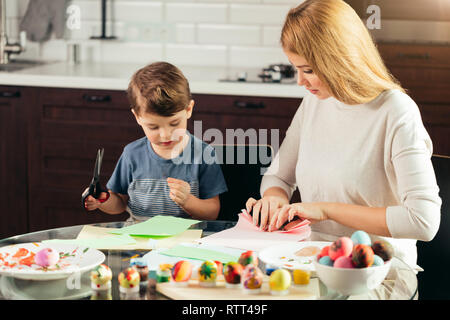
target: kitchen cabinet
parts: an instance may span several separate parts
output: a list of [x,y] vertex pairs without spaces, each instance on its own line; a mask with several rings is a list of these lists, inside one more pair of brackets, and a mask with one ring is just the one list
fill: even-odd
[[387,66],[391,72],[401,83],[408,93],[418,105],[421,113],[424,124],[433,142],[433,153],[437,154],[450,156],[450,58],[450,46],[443,45],[406,44],[392,43],[379,43],[378,47],[383,58]]
[[[110,215],[98,211],[86,212],[81,205],[81,193],[89,184],[92,176],[97,148],[105,148],[100,180],[105,185],[113,171],[125,145],[134,140],[141,138],[144,134],[136,122],[130,110],[125,91],[48,88],[34,88],[37,97],[35,102],[29,106],[29,117],[30,121],[28,138],[29,152],[28,156],[29,170],[29,209],[30,231],[73,225],[109,221],[125,220],[128,214]],[[226,137],[226,129],[278,129],[281,141],[292,118],[300,103],[300,99],[276,98],[265,98],[194,94],[193,98],[196,102],[194,112],[188,128],[194,134],[194,121],[201,121],[201,134],[212,128],[218,129]]]
[[0,86],[0,193],[0,201],[1,205],[0,222],[0,238],[6,237],[27,232],[28,228],[28,197],[27,186],[28,182],[27,175],[27,149],[26,138],[28,125],[27,120],[28,105],[33,99],[33,90],[29,90],[25,88],[6,86]]

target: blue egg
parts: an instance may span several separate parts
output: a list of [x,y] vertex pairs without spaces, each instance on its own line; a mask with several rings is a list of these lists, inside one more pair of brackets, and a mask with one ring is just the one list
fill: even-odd
[[329,256],[324,256],[320,258],[318,262],[321,264],[329,266],[333,266],[333,262],[334,263]]
[[384,261],[380,256],[376,255],[374,255],[374,261],[372,265],[373,266],[379,266],[384,265]]
[[365,231],[359,230],[357,231],[356,231],[352,234],[351,239],[355,246],[357,244],[362,244],[366,245],[371,246],[371,241],[370,237]]

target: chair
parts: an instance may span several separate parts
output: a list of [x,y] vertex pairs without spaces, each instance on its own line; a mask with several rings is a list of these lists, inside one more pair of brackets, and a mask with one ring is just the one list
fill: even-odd
[[419,291],[419,300],[425,300],[450,299],[450,274],[449,270],[450,260],[450,157],[446,156],[432,155],[432,161],[438,185],[440,189],[439,194],[442,200],[441,215],[441,220],[438,232],[433,240],[429,242],[417,241],[418,258],[418,265],[422,267],[424,271],[418,273]]
[[217,157],[221,166],[228,189],[228,192],[221,194],[220,197],[221,208],[219,213],[218,220],[222,220],[237,221],[238,215],[245,206],[245,204],[249,197],[259,199],[260,195],[259,191],[262,178],[266,168],[269,166],[273,155],[273,151],[270,145],[214,145]]

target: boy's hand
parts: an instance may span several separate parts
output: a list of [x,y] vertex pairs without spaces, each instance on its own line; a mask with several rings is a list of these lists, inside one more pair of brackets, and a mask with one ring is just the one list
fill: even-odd
[[167,182],[170,189],[170,193],[169,195],[172,200],[176,203],[182,207],[186,204],[187,201],[190,196],[190,187],[189,183],[185,182],[185,181],[173,178],[167,178]]
[[[102,203],[97,199],[96,199],[91,195],[89,195],[86,199],[84,204],[86,209],[86,210],[91,211],[98,209],[101,205]],[[107,193],[103,192],[100,195],[100,199],[104,199],[107,198]],[[85,192],[90,188],[86,188],[86,189],[83,193]]]

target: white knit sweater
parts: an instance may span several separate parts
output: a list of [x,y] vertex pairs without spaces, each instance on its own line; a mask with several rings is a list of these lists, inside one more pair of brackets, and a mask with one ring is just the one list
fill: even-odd
[[[430,241],[437,232],[440,222],[440,210],[441,202],[431,161],[432,143],[423,125],[418,107],[409,96],[397,90],[389,90],[381,94],[371,102],[359,105],[347,105],[332,98],[321,100],[310,94],[305,97],[294,117],[283,142],[271,166],[263,178],[261,185],[261,195],[269,188],[275,186],[282,187],[290,196],[297,186],[303,202],[336,202],[375,207],[387,207],[386,218],[388,228],[393,238],[383,238],[371,234],[372,241],[382,238],[389,241],[394,247],[396,255],[414,267],[417,260],[416,240]],[[326,220],[312,225],[314,236],[313,240],[325,240],[332,241],[341,236],[350,236],[355,230],[330,220]]]

